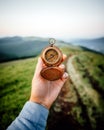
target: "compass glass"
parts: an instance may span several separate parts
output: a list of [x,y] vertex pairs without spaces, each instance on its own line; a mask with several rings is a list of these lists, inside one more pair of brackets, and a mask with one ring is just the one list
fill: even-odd
[[58,58],[58,52],[56,50],[52,49],[51,49],[47,51],[46,50],[45,56],[47,61],[50,62],[56,62]]

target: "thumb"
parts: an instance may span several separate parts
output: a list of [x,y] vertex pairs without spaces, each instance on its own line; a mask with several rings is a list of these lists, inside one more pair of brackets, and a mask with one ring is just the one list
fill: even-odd
[[39,75],[41,70],[42,70],[44,62],[43,64],[43,62],[40,56],[38,59],[38,60],[35,71],[35,74]]

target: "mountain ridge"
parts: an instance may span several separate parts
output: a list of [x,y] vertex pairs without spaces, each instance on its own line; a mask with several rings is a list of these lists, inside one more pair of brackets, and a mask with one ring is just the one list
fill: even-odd
[[72,44],[77,45],[78,45],[89,48],[90,49],[100,52],[104,54],[104,37],[100,37],[102,38],[88,39],[81,39],[69,40]]
[[[48,38],[36,37],[32,36],[24,37],[19,36],[16,36],[12,37],[6,37],[0,38],[0,62],[2,62],[12,60],[18,59],[31,57],[36,56],[41,52],[43,48],[49,45],[48,42]],[[86,48],[86,47],[81,45],[79,46],[74,46],[77,45],[72,43],[74,42],[65,42],[61,40],[57,40],[56,45],[60,47],[64,46],[68,47],[67,46],[71,48],[72,49],[80,49],[90,51],[97,53],[98,53],[95,49],[95,51],[91,48]],[[79,42],[82,43],[84,42]],[[103,48],[102,46],[101,48]]]

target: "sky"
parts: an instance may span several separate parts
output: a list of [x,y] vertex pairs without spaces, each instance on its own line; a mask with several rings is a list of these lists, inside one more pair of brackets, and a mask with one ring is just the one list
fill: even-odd
[[77,38],[90,38],[103,37],[104,35],[104,0],[0,0],[0,37],[9,36],[17,36],[15,35],[22,36],[32,36],[47,37],[51,37],[64,39]]

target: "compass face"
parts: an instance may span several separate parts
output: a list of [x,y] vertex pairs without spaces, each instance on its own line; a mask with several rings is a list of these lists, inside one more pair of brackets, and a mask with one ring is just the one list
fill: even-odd
[[58,52],[56,50],[52,49],[48,50],[45,54],[46,60],[49,62],[53,62],[53,63],[57,61],[58,57]]
[[55,46],[50,47],[45,48],[45,50],[43,50],[42,57],[42,58],[44,62],[47,66],[56,66],[60,64],[61,64],[62,60],[62,52],[59,50],[60,49]]

